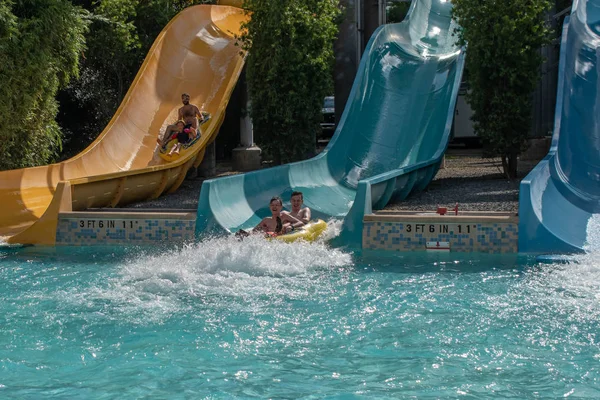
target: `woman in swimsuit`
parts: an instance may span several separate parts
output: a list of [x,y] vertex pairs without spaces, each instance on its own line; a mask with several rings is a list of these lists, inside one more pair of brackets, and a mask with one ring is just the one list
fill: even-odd
[[253,233],[258,232],[262,232],[272,236],[276,236],[287,233],[295,229],[303,226],[303,222],[288,214],[283,214],[281,213],[283,206],[282,201],[280,197],[273,197],[270,201],[269,205],[272,215],[271,217],[265,217],[252,231]]

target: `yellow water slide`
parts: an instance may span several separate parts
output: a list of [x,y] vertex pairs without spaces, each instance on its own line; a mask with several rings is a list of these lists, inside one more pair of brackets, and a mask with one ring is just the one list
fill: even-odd
[[[78,155],[64,162],[45,166],[0,172],[0,238],[7,243],[38,244],[54,244],[59,211],[75,211],[95,207],[112,207],[136,201],[154,198],[177,189],[191,166],[198,166],[202,160],[206,145],[213,141],[223,121],[226,107],[244,64],[239,47],[235,46],[235,35],[240,32],[240,24],[246,17],[240,8],[220,5],[216,6],[199,5],[185,9],[170,21],[155,41],[129,90],[109,124],[94,142]],[[169,124],[175,122],[183,91],[189,93],[193,104],[205,104],[205,110],[212,114],[212,119],[202,127],[202,137],[196,151],[169,163],[158,158],[157,136]]]

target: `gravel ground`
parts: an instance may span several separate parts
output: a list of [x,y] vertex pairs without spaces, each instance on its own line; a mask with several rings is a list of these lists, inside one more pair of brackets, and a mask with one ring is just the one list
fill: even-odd
[[[385,210],[415,210],[422,211],[435,210],[438,205],[452,207],[458,202],[460,210],[469,211],[501,211],[518,212],[518,204],[519,182],[539,161],[519,161],[519,180],[510,182],[503,176],[500,158],[482,158],[480,150],[449,149],[446,155],[445,168],[441,168],[434,179],[425,191],[414,195],[402,202],[388,205]],[[204,179],[200,178],[186,179],[175,193],[163,196],[154,200],[130,204],[126,208],[163,209],[189,209],[196,210],[201,186]],[[231,163],[218,163],[217,168],[217,176],[224,176],[238,173],[231,169]]]
[[458,151],[450,149],[446,155],[445,168],[441,168],[432,182],[423,192],[413,195],[404,201],[394,204],[390,204],[384,209],[392,210],[434,211],[438,205],[453,208],[455,203],[459,203],[459,209],[465,211],[497,211],[518,212],[519,181],[526,176],[539,161],[519,161],[518,166],[519,179],[514,181],[507,180],[502,171],[501,159],[497,158],[482,158],[479,150]]
[[[165,195],[153,200],[146,201],[128,204],[124,208],[155,209],[190,209],[196,211],[197,209],[200,191],[202,183],[206,178],[198,177],[192,179],[186,178],[175,193]],[[227,162],[219,162],[216,167],[217,177],[225,176],[240,173],[232,171],[231,164]]]

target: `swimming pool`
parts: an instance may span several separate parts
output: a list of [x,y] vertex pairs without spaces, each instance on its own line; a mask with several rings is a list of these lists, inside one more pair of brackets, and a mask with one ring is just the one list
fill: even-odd
[[201,244],[171,250],[102,248],[0,248],[0,397],[24,399],[54,396],[58,398],[414,398],[515,398],[600,397],[600,263],[593,254],[579,257],[570,264],[547,265],[507,256],[410,254],[402,256],[360,255],[318,244],[285,244],[252,239],[240,242],[230,239],[214,239]]

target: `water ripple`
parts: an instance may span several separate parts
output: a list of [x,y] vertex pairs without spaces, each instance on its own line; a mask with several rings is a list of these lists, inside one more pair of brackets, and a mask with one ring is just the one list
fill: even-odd
[[503,258],[452,254],[444,258],[416,254],[382,258],[356,255],[327,247],[324,243],[291,245],[254,238],[241,242],[223,237],[178,249],[165,250],[31,249],[0,250],[0,316],[0,393],[9,398],[67,397],[72,398],[114,397],[273,398],[517,398],[600,397],[599,385],[600,264],[591,252],[567,264],[544,265]]

